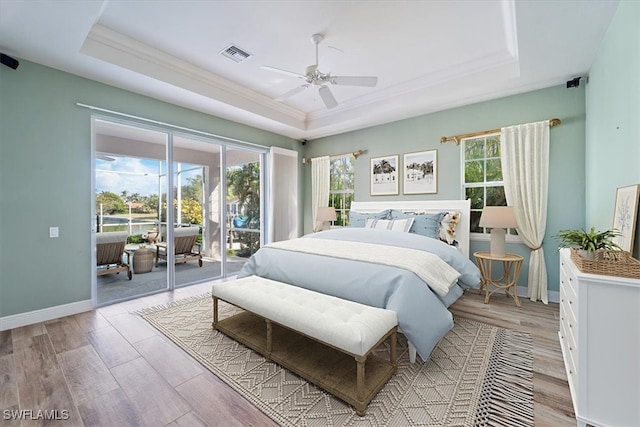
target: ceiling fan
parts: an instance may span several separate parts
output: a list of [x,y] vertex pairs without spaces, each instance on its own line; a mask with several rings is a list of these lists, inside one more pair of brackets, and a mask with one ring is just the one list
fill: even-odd
[[328,109],[335,108],[338,104],[327,84],[337,85],[371,87],[376,87],[378,78],[373,76],[333,76],[329,73],[323,73],[318,68],[318,45],[325,37],[320,34],[313,34],[310,41],[315,44],[316,52],[316,63],[307,67],[305,74],[301,74],[269,66],[262,66],[261,69],[272,71],[303,79],[305,83],[275,98],[278,101],[283,101],[311,87],[318,87],[318,93]]

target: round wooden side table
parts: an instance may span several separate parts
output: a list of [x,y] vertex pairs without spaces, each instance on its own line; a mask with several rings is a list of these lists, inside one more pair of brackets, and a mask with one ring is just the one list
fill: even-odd
[[[504,257],[494,256],[488,251],[482,251],[473,253],[482,276],[482,283],[480,291],[485,290],[485,304],[487,304],[491,295],[499,290],[504,290],[506,295],[512,298],[515,302],[516,306],[521,307],[517,294],[517,284],[524,258],[520,255],[507,253]],[[501,261],[503,265],[503,271],[502,275],[496,279],[493,278],[492,266],[494,261]],[[491,285],[496,289],[489,290]]]
[[139,274],[151,272],[152,270],[154,259],[154,252],[150,248],[146,247],[136,249],[133,253],[133,270],[135,274]]

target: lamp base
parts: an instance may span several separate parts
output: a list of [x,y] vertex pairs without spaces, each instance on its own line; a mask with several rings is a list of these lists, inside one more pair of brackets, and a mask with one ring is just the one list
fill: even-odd
[[505,229],[501,228],[493,228],[491,232],[491,236],[490,249],[491,256],[498,257],[506,257],[506,250]]

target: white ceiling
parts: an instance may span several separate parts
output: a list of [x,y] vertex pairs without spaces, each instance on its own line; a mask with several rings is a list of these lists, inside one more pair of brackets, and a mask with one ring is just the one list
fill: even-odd
[[[617,0],[571,0],[359,1],[335,0],[174,1],[0,0],[0,52],[15,56],[172,103],[298,139],[312,139],[459,106],[561,84],[574,77],[586,75],[617,5]],[[378,76],[376,88],[330,86],[339,106],[328,110],[312,87],[281,103],[273,99],[303,83],[300,79],[260,68],[265,65],[304,74],[306,67],[315,63],[315,49],[310,39],[313,33],[321,33],[319,70],[340,76]],[[253,55],[239,64],[218,54],[232,43]]]

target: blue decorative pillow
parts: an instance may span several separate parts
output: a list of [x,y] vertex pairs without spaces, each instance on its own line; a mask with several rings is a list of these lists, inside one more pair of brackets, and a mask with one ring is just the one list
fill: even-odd
[[362,213],[350,211],[349,214],[349,227],[357,227],[364,228],[366,223],[367,219],[389,219],[389,210],[384,210],[377,213]]
[[441,221],[446,212],[441,212],[432,214],[426,213],[413,213],[407,212],[407,213],[397,210],[391,210],[390,216],[393,219],[414,218],[414,222],[409,232],[436,239],[439,239],[439,234],[441,225]]

